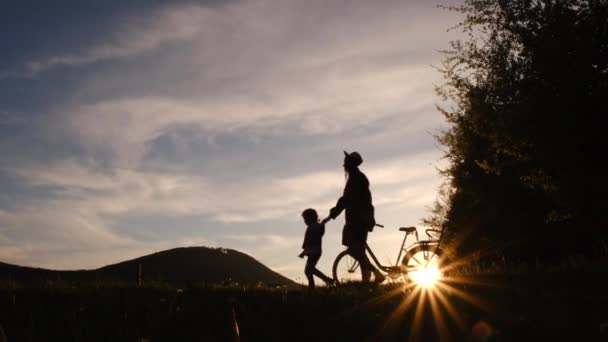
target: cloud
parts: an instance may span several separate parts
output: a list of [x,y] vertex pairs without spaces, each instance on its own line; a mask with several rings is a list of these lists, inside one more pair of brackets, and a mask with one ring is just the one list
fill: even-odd
[[[237,130],[253,132],[252,139],[265,135],[283,136],[304,135],[333,135],[370,124],[385,117],[413,115],[433,109],[432,83],[439,75],[429,66],[439,55],[432,49],[442,47],[437,38],[423,39],[437,27],[413,12],[410,4],[387,1],[380,6],[361,4],[346,7],[332,2],[312,3],[263,1],[255,3],[235,3],[211,9],[194,5],[170,7],[129,20],[117,30],[123,32],[116,43],[98,43],[85,48],[73,61],[93,61],[97,58],[117,58],[155,50],[162,54],[155,58],[92,73],[66,102],[57,106],[54,117],[57,134],[72,136],[91,153],[102,150],[110,154],[115,166],[136,168],[148,151],[145,144],[182,127],[188,127],[209,133],[207,139],[212,143],[214,135]],[[41,64],[50,67],[70,58],[55,57]],[[99,96],[100,90],[119,89],[110,96]],[[265,19],[270,12],[281,15],[271,22]],[[172,49],[161,49],[161,45],[170,43]],[[430,10],[416,7],[421,13]]]
[[[298,241],[289,233],[303,208],[314,207],[323,212],[329,209],[340,195],[345,181],[340,168],[341,149],[357,149],[366,155],[365,171],[371,181],[374,200],[383,223],[420,217],[420,208],[431,202],[439,179],[433,166],[441,154],[422,136],[442,123],[434,108],[433,82],[439,77],[429,65],[440,57],[435,50],[446,46],[442,27],[436,23],[450,16],[444,13],[428,18],[433,9],[403,1],[358,2],[306,1],[231,2],[214,8],[192,5],[177,5],[117,18],[117,25],[107,28],[108,34],[78,43],[73,51],[58,52],[25,61],[25,74],[45,80],[56,67],[75,68],[74,85],[60,83],[31,135],[34,139],[23,139],[33,151],[43,151],[45,157],[30,161],[26,155],[0,170],[16,177],[28,194],[20,194],[18,209],[0,211],[0,259],[31,264],[82,267],[182,244],[236,243],[239,238],[254,256],[261,255],[267,264],[278,265],[277,255],[261,249],[270,245],[284,253]],[[165,241],[157,236],[142,242],[137,236],[154,217],[202,219],[231,229],[195,234],[177,225]],[[13,117],[0,114],[0,126],[18,123],[27,128],[28,122],[16,122]],[[266,226],[265,231],[240,234],[243,226]],[[129,216],[140,220],[128,226],[120,222]],[[11,70],[0,73],[12,76],[17,71]],[[273,228],[286,230],[279,234],[272,232]],[[49,196],[35,196],[46,190]]]
[[[264,92],[273,91],[271,96],[263,101],[258,99],[264,93],[243,94],[228,94],[218,97],[189,100],[158,96],[114,99],[92,104],[80,105],[63,109],[65,124],[61,129],[68,129],[85,146],[92,148],[99,146],[110,148],[117,161],[136,163],[140,161],[145,151],[144,144],[181,127],[197,128],[201,131],[218,133],[239,130],[253,131],[259,134],[268,134],[288,136],[294,134],[306,135],[335,134],[379,120],[385,117],[415,112],[432,106],[433,100],[429,93],[429,86],[424,79],[431,72],[429,67],[414,65],[393,70],[389,73],[372,75],[373,70],[363,71],[357,75],[345,76],[329,85],[322,82],[309,83],[305,82],[292,83],[260,84]],[[402,112],[396,115],[395,108]]]
[[264,246],[264,248],[268,249],[281,248],[293,247],[299,243],[299,240],[297,241],[288,237],[280,235],[274,234],[240,234],[236,235],[225,235],[221,237],[222,239],[233,240],[237,241],[242,243],[251,244],[251,243]]
[[[222,245],[240,249],[258,257],[268,256],[269,265],[277,265],[276,255],[298,247],[300,238],[274,233],[245,233],[221,235],[219,231],[209,235],[186,238],[176,228],[169,239],[155,239],[145,242],[133,237],[136,230],[146,231],[145,221],[127,231],[117,220],[127,216],[150,217],[204,217],[221,224],[269,224],[279,229],[279,222],[297,222],[302,208],[315,207],[323,214],[335,203],[343,188],[343,174],[333,169],[280,178],[245,179],[231,184],[216,184],[208,179],[193,175],[175,175],[129,170],[114,170],[109,173],[101,172],[91,165],[68,161],[51,165],[43,165],[15,171],[32,187],[51,187],[61,189],[57,197],[22,203],[18,210],[0,212],[0,250],[9,257],[5,261],[53,267],[97,267],[102,260],[118,261],[122,258],[135,257],[137,253],[149,253],[159,249],[191,244]],[[391,218],[385,212],[399,212],[402,220],[406,218],[403,214],[408,208],[431,205],[438,178],[429,170],[436,154],[427,153],[399,160],[390,160],[364,169],[372,183],[372,190],[380,222],[387,223]],[[69,256],[84,256],[78,260]]]
[[0,212],[0,261],[40,267],[61,268],[96,268],[112,262],[116,262],[161,250],[183,246],[203,245],[208,246],[216,246],[214,240],[197,237],[175,236],[167,240],[141,241],[133,238],[119,228],[111,226],[111,222],[99,212],[87,210],[86,205],[80,206],[78,201],[59,200],[55,201],[31,203],[27,206],[8,212]]
[[[83,46],[81,50],[26,62],[26,72],[30,75],[58,66],[81,66],[102,61],[136,56],[150,51],[157,50],[170,43],[198,39],[219,48],[218,52],[200,50],[199,57],[223,57],[222,50],[230,52],[246,51],[245,58],[255,48],[262,50],[277,49],[276,43],[285,46],[282,56],[286,56],[291,64],[303,67],[335,62],[335,51],[342,51],[341,55],[350,57],[371,50],[378,51],[408,39],[417,49],[430,43],[424,31],[434,27],[421,13],[428,12],[430,8],[392,1],[370,4],[362,1],[346,6],[340,2],[312,1],[305,3],[293,1],[282,1],[236,2],[210,8],[202,5],[182,4],[120,16],[102,39],[95,39],[91,45]],[[431,7],[436,17],[451,17],[447,11],[438,11]],[[319,54],[319,48],[333,53],[327,55]],[[273,20],[264,20],[269,13],[273,13]],[[407,49],[413,54],[416,49]],[[300,40],[295,45],[294,39]]]
[[[86,217],[73,208],[45,204],[43,205],[33,205],[29,207],[11,211],[11,213],[0,217],[0,248],[4,257],[2,261],[26,264],[32,264],[39,261],[42,265],[52,263],[57,265],[58,261],[54,258],[50,260],[44,260],[43,255],[64,254],[64,259],[69,255],[75,258],[77,254],[84,254],[105,249],[111,245],[113,249],[130,244],[128,240],[111,233],[104,229],[94,217]],[[74,258],[72,264],[77,265],[80,261]]]
[[22,125],[27,123],[27,121],[24,117],[12,114],[8,112],[0,110],[0,126],[5,126]]
[[[166,13],[143,21],[155,23],[151,27],[131,28],[125,39],[137,41],[136,36],[154,36],[175,25],[184,25],[186,34],[180,34],[171,49],[160,49],[162,56],[124,66],[92,73],[66,102],[55,108],[60,118],[59,130],[66,130],[90,151],[105,150],[112,155],[115,163],[123,167],[136,167],[147,151],[144,144],[183,126],[210,133],[208,139],[212,142],[214,135],[237,130],[253,132],[254,136],[333,135],[370,124],[383,118],[405,115],[414,116],[426,111],[434,111],[433,81],[438,79],[438,74],[430,65],[440,57],[435,50],[443,46],[430,32],[437,32],[437,26],[411,10],[407,3],[387,2],[382,6],[369,5],[343,6],[331,2],[310,4],[292,1],[280,2],[264,1],[255,3],[237,3],[212,9],[194,6],[165,9]],[[109,96],[99,96],[100,90],[106,91],[120,88]],[[266,20],[267,13],[275,13],[273,22]],[[87,50],[96,51],[103,48],[92,46]],[[165,41],[161,39],[143,39],[143,41]]]
[[[11,170],[30,186],[60,189],[59,195],[48,204],[90,217],[98,217],[102,215],[165,215],[169,216],[192,215],[207,215],[220,222],[254,222],[275,219],[291,215],[314,203],[330,204],[340,194],[344,180],[342,174],[333,170],[327,170],[279,178],[272,176],[256,179],[246,179],[230,184],[216,184],[210,179],[196,175],[162,173],[124,169],[114,169],[109,172],[96,168],[94,164],[68,160],[51,164],[37,165]],[[411,156],[401,160],[390,160],[380,164],[370,166],[366,171],[375,189],[381,190],[376,199],[380,202],[393,202],[392,198],[403,198],[401,191],[415,186],[427,186],[429,182],[436,182],[432,164],[437,154],[433,152]],[[421,192],[433,193],[435,189],[431,188]]]
[[123,17],[121,21],[106,34],[106,39],[92,46],[84,47],[81,51],[52,56],[45,59],[27,61],[22,74],[6,71],[0,74],[0,78],[20,76],[31,77],[52,68],[62,66],[79,67],[102,61],[132,57],[161,48],[165,44],[172,42],[190,39],[200,31],[201,27],[195,24],[198,22],[215,21],[219,19],[218,14],[211,10],[200,6],[189,6],[176,8],[166,8],[149,13],[145,17],[135,16]]

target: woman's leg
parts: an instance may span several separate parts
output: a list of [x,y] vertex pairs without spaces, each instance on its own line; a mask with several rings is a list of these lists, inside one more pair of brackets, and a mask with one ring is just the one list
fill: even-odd
[[365,244],[363,244],[359,241],[353,241],[348,247],[348,252],[354,259],[358,261],[361,268],[362,276],[362,282],[369,282],[371,275],[371,270],[373,267],[365,254]]
[[366,254],[365,251],[366,241],[356,241],[351,244],[348,249],[350,255],[358,261],[361,267],[362,275],[362,281],[369,282],[371,277],[371,273],[374,273],[375,281],[382,282],[385,278],[379,270],[375,267],[373,265]]

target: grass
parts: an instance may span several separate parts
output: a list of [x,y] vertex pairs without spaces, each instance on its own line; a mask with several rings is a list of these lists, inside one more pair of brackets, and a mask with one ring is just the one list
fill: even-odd
[[430,341],[450,338],[457,341],[489,340],[502,341],[543,339],[588,341],[601,339],[600,326],[608,321],[607,271],[605,259],[570,258],[553,264],[496,263],[482,266],[478,263],[468,263],[450,274],[452,278],[437,297],[445,300],[434,315],[428,294],[403,290],[400,285],[372,286],[346,286],[335,288],[320,288],[311,293],[305,289],[256,285],[245,286],[232,283],[213,285],[194,284],[187,288],[177,288],[158,282],[136,287],[124,283],[74,284],[59,281],[32,285],[9,282],[0,283],[0,323],[9,341],[220,341],[329,340],[333,341],[412,340]]

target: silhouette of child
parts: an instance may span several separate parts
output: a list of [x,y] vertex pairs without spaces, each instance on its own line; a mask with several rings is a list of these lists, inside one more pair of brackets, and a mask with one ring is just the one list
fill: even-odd
[[320,258],[322,253],[322,237],[325,231],[325,224],[330,218],[326,218],[320,223],[317,212],[313,209],[310,208],[303,211],[302,216],[307,226],[304,241],[302,246],[303,250],[298,257],[302,258],[308,256],[305,268],[305,274],[308,280],[310,290],[315,288],[314,276],[321,278],[326,284],[331,285],[335,282],[333,279],[327,276],[317,269],[316,265]]

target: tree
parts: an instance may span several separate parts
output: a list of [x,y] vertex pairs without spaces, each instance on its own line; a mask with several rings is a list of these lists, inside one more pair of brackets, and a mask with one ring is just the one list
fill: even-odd
[[466,39],[452,42],[449,50],[445,51],[441,70],[446,82],[437,88],[439,96],[453,105],[449,108],[439,108],[451,125],[437,137],[444,147],[450,165],[441,173],[446,177],[448,189],[445,203],[439,203],[429,221],[444,225],[449,236],[466,237],[462,246],[466,250],[487,246],[516,246],[515,253],[530,252],[539,247],[541,254],[549,253],[548,249],[564,247],[560,235],[579,240],[584,234],[595,239],[604,237],[608,231],[607,169],[603,160],[608,154],[608,142],[604,134],[608,116],[608,0],[465,0],[464,5],[447,7],[464,15],[465,19],[458,26],[466,35]]

